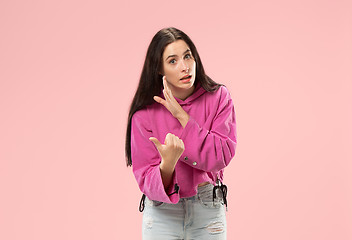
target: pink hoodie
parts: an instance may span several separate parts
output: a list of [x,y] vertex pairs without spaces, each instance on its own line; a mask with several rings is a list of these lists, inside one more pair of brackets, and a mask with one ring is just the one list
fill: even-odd
[[[138,183],[140,189],[149,199],[169,203],[177,203],[180,198],[189,197],[196,195],[198,184],[208,181],[214,185],[218,176],[219,180],[223,180],[223,173],[224,169],[229,163],[234,156],[237,143],[237,138],[235,114],[233,102],[226,87],[222,85],[216,92],[207,92],[198,84],[193,94],[183,101],[177,98],[175,98],[184,110],[188,113],[190,117],[184,129],[177,119],[161,104],[156,102],[137,112],[132,116],[131,133],[131,153],[133,172]],[[169,132],[179,137],[184,143],[185,149],[177,163],[173,177],[172,185],[169,192],[165,192],[161,177],[159,165],[161,161],[160,155],[153,142],[149,141],[149,137],[155,137],[163,144],[166,136]],[[173,191],[176,183],[179,187],[179,192],[168,197]],[[161,97],[164,97],[161,92]]]

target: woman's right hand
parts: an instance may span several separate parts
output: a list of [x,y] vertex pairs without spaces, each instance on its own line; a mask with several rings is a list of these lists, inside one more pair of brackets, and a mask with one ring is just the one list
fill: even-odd
[[162,160],[160,166],[161,169],[174,170],[175,167],[178,160],[184,151],[184,145],[183,141],[173,134],[169,133],[168,133],[165,138],[165,143],[161,144],[158,139],[154,137],[150,137],[149,140],[153,142],[155,145],[161,156]]

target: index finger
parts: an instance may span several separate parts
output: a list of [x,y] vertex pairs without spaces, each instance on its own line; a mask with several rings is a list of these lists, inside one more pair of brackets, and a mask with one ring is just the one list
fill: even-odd
[[164,88],[168,91],[170,91],[170,89],[168,85],[168,83],[166,79],[166,76],[163,77],[163,82]]
[[163,88],[166,90],[168,88],[166,78],[166,76],[163,76]]
[[164,76],[163,85],[164,83],[164,90],[166,90],[166,92],[171,96],[169,97],[173,97],[172,91],[171,90],[168,85],[168,83],[166,79],[166,76]]

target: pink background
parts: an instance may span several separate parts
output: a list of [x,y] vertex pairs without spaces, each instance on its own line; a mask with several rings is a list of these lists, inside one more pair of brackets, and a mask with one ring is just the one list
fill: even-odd
[[306,1],[192,1],[71,1],[11,1],[0,1],[0,239],[13,240],[141,239],[141,213],[137,212],[141,195],[131,169],[124,165],[124,143],[128,109],[138,82],[147,48],[153,35],[163,27],[174,26],[186,32],[197,46],[206,71],[214,80],[225,84],[229,89],[235,104],[238,134],[238,145],[235,157],[225,172],[225,183],[229,186],[228,238],[241,240],[352,239],[352,126],[352,69],[352,1]]

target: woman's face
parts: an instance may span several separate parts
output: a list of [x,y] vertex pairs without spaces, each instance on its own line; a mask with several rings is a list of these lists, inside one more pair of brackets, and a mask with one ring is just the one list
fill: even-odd
[[[184,100],[193,93],[194,89],[194,84],[196,72],[196,63],[191,52],[189,47],[184,40],[177,40],[167,45],[163,53],[162,60],[162,69],[161,74],[166,76],[166,81],[174,96],[180,99]],[[184,78],[188,76],[191,77]]]

